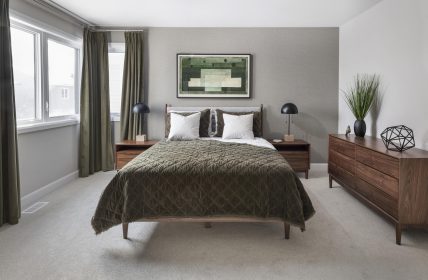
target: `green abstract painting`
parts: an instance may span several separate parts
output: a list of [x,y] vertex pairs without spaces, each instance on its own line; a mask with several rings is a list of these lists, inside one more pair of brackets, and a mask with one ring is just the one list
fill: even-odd
[[251,55],[233,55],[201,54],[177,54],[177,68],[178,72],[177,83],[177,97],[181,98],[186,97],[203,97],[207,98],[214,97],[245,98],[250,98],[251,59]]

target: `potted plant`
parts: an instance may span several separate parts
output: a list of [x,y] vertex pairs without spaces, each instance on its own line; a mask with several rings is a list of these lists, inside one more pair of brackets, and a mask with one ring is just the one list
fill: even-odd
[[354,126],[354,131],[356,136],[360,137],[364,137],[366,132],[366,125],[364,120],[366,116],[372,107],[373,103],[376,101],[378,94],[380,81],[378,75],[357,75],[354,81],[354,85],[347,91],[343,91],[345,101],[350,109],[354,115],[356,119]]

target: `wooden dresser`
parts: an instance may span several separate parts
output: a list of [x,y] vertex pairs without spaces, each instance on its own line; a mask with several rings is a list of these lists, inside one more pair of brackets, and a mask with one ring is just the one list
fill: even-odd
[[308,179],[308,175],[310,167],[310,144],[304,140],[296,139],[295,141],[289,142],[284,141],[276,143],[269,139],[269,141],[279,152],[288,162],[295,172],[305,172],[305,178]]
[[159,141],[139,141],[125,140],[115,144],[115,149],[116,169],[119,170],[124,166],[130,161],[143,152],[158,142]]
[[328,169],[331,189],[332,179],[336,181],[369,206],[393,221],[396,226],[396,243],[401,245],[401,230],[407,227],[428,227],[428,151],[414,148],[401,153],[387,150],[381,140],[373,137],[358,138],[353,135],[348,136],[342,135],[329,135],[329,154]]

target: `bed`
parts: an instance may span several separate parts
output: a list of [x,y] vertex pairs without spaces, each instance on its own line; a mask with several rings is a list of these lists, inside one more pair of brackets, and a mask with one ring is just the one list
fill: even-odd
[[[96,235],[114,226],[122,224],[124,238],[128,237],[128,223],[140,221],[173,221],[204,222],[208,228],[212,222],[280,222],[284,224],[284,238],[289,239],[290,224],[305,231],[305,223],[315,212],[301,181],[285,160],[268,141],[260,137],[253,139],[224,140],[218,137],[203,137],[197,140],[183,141],[161,141],[135,158],[119,171],[105,189],[101,197],[92,220],[92,224]],[[256,110],[262,115],[262,107],[240,107],[226,108],[221,109],[237,112],[248,112]],[[189,111],[202,109],[198,108],[169,107],[167,113],[174,110]]]

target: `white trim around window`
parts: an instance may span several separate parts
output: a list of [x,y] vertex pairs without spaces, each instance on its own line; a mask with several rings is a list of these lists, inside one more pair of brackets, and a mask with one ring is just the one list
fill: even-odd
[[[58,33],[53,26],[51,32],[46,25],[38,26],[32,22],[27,22],[19,18],[11,17],[11,27],[34,35],[34,85],[35,97],[34,99],[35,113],[33,118],[26,120],[17,120],[18,130],[18,134],[70,125],[76,125],[79,120],[79,108],[81,65],[81,48],[82,40],[72,35],[68,36],[63,33]],[[74,89],[74,109],[72,114],[69,109],[64,116],[49,117],[49,112],[49,81],[49,52],[48,48],[49,40],[67,47],[74,49],[74,72],[72,84],[68,83],[67,86]]]

